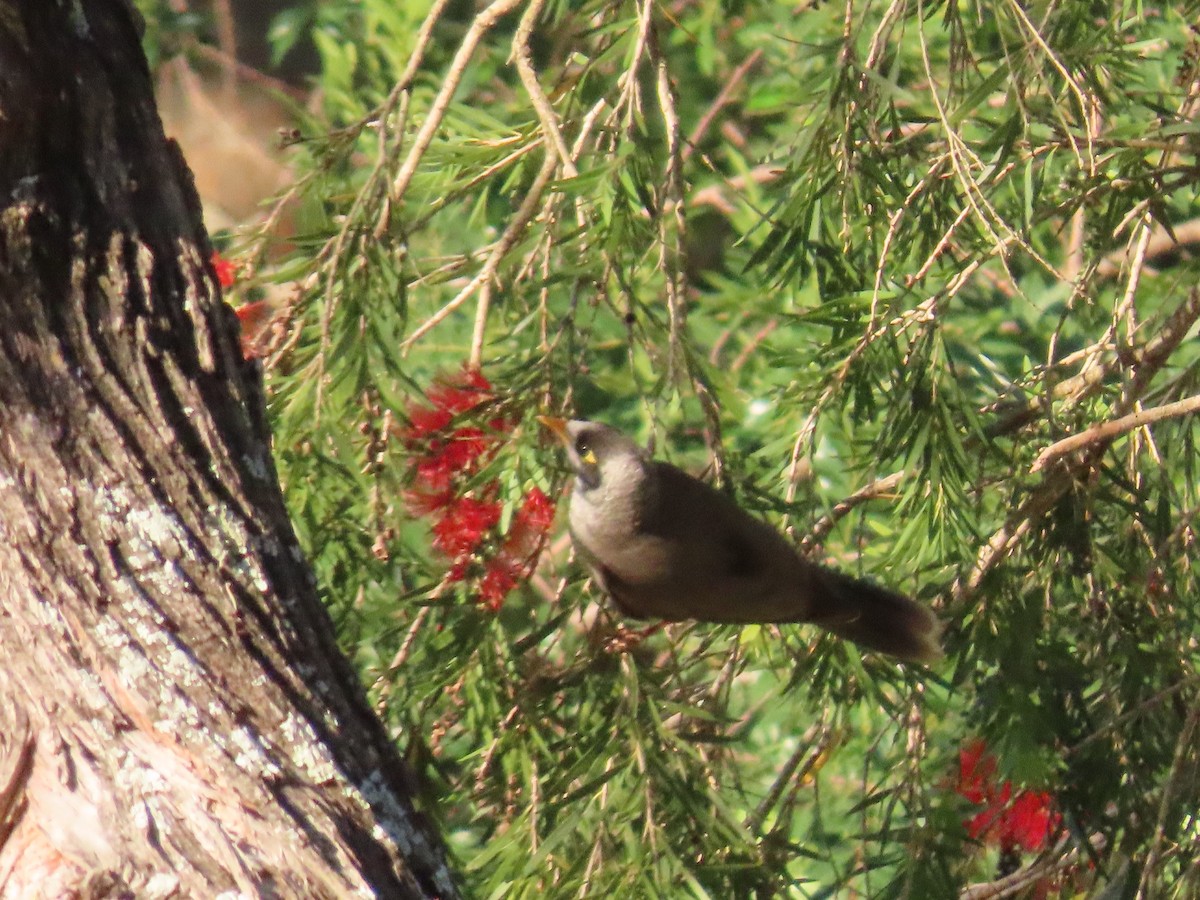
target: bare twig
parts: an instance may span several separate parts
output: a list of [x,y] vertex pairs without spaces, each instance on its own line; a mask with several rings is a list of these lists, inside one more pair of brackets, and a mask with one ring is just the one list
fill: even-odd
[[1073,745],[1066,747],[1063,751],[1064,758],[1068,758],[1083,748],[1098,740],[1103,736],[1127,725],[1134,720],[1173,697],[1182,690],[1195,687],[1199,680],[1194,677],[1184,678],[1156,692],[1131,709],[1126,709],[1112,719],[1100,726]]
[[730,75],[714,100],[702,116],[688,137],[682,151],[682,158],[686,163],[704,137],[718,113],[730,102],[735,90],[749,73],[763,58],[763,50],[755,49],[746,58]]
[[1153,839],[1143,867],[1136,897],[1140,900],[1150,897],[1149,891],[1164,844],[1167,822],[1175,796],[1180,786],[1181,775],[1185,770],[1188,755],[1196,751],[1194,736],[1200,723],[1200,706],[1193,705],[1178,738],[1170,772],[1163,786]]
[[545,0],[531,0],[522,16],[514,36],[512,46],[512,57],[523,85],[537,114],[550,146],[557,153],[564,172],[570,178],[577,177],[578,172],[563,137],[558,118],[549,100],[541,88],[531,57],[530,40],[533,29],[544,6]]
[[1043,450],[1034,462],[1031,471],[1036,473],[1061,456],[1088,445],[1115,437],[1126,432],[1170,418],[1181,416],[1200,410],[1200,394],[1146,410],[1140,410],[1115,420],[1092,426],[1084,431],[1058,441]]
[[[954,600],[961,600],[976,590],[988,572],[1008,556],[1036,521],[1046,514],[1075,482],[1077,474],[1088,470],[1104,447],[1107,439],[1099,439],[1090,445],[1092,451],[1069,466],[1048,470],[1045,480],[979,551],[976,561],[966,579],[957,581],[953,589]],[[1172,314],[1151,340],[1144,347],[1130,349],[1121,359],[1132,371],[1129,385],[1114,409],[1116,415],[1123,416],[1129,413],[1200,315],[1200,290],[1193,290],[1188,297]],[[1080,393],[1099,383],[1107,369],[1106,365],[1096,365],[1092,374],[1086,369],[1080,373]]]
[[647,49],[651,31],[655,4],[649,0],[642,0],[638,13],[638,30],[628,67],[618,79],[619,99],[613,110],[614,118],[624,112],[624,124],[626,128],[633,128],[635,115],[641,108],[640,84],[637,73]]
[[385,104],[385,108],[391,108],[399,94],[409,89],[423,61],[434,28],[450,0],[435,0],[418,30],[414,45],[405,69]]
[[474,52],[482,38],[506,15],[519,6],[521,0],[495,0],[474,18],[442,81],[442,85],[433,101],[406,157],[393,182],[390,194],[392,202],[399,202],[406,192],[426,151],[432,142],[467,68]]
[[482,290],[480,302],[482,309],[477,313],[470,360],[472,365],[477,365],[482,352],[482,324],[486,323],[487,309],[491,294],[491,283],[502,261],[519,240],[522,233],[537,211],[542,195],[558,167],[558,158],[553,152],[547,152],[541,169],[531,185],[525,198],[500,237],[494,244],[482,268],[458,294],[411,333],[400,346],[401,352],[408,352],[414,343],[446,318],[478,291]]
[[837,736],[823,719],[808,729],[800,739],[797,748],[784,764],[763,799],[745,821],[745,829],[752,834],[757,834],[768,816],[778,803],[789,783],[802,783],[814,768],[829,754]]
[[771,317],[750,339],[740,351],[730,365],[730,370],[736,372],[740,370],[768,336],[778,327],[779,321],[777,317]]
[[[1050,855],[1039,859],[1027,866],[1002,878],[989,882],[970,885],[960,892],[958,900],[1001,900],[1015,895],[1040,880],[1078,863],[1081,855],[1079,848],[1073,848],[1065,852],[1069,839],[1063,838]],[[1089,843],[1094,853],[1103,850],[1108,842],[1103,835],[1097,833],[1090,836]]]
[[806,554],[819,545],[841,519],[862,504],[883,496],[896,489],[908,473],[902,470],[882,478],[877,479],[864,486],[835,505],[830,512],[818,520],[800,542],[800,550]]
[[[1189,249],[1195,252],[1200,252],[1200,219],[1191,219],[1168,229],[1162,225],[1156,225],[1149,237],[1144,253],[1147,260],[1152,261],[1169,253],[1183,249]],[[1096,274],[1102,278],[1114,278],[1124,265],[1129,254],[1128,248],[1124,247],[1106,255],[1100,262]]]
[[[1200,317],[1200,291],[1192,291],[1143,348],[1131,350],[1104,363],[1085,365],[1078,374],[1056,383],[1051,392],[1051,400],[1075,403],[1092,395],[1097,387],[1112,375],[1114,368],[1123,363],[1130,363],[1135,369],[1134,379],[1142,389],[1144,378],[1153,376]],[[1036,400],[1011,410],[1000,419],[987,427],[984,433],[990,438],[1014,432],[1038,417],[1044,401]],[[1113,351],[1111,344],[1101,346],[1097,344],[1067,358],[1072,361],[1082,357],[1089,360],[1102,350]],[[1150,367],[1142,366],[1148,360]]]
[[735,193],[742,191],[750,184],[762,185],[776,180],[786,171],[779,166],[763,164],[755,167],[746,173],[728,178],[721,184],[712,184],[690,193],[687,199],[687,205],[692,208],[710,206],[728,215],[735,211],[735,206],[725,193],[727,189]]

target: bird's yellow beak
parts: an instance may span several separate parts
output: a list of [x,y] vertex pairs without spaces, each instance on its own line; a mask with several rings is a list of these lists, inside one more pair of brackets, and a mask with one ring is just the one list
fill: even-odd
[[569,441],[569,436],[567,430],[567,419],[544,416],[538,416],[537,419],[541,425],[550,430],[565,446]]

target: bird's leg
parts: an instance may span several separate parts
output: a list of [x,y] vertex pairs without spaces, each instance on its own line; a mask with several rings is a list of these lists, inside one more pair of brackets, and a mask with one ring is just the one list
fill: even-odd
[[659,621],[640,629],[633,629],[619,623],[614,633],[605,641],[603,648],[606,652],[614,654],[626,653],[638,646],[641,642],[651,635],[659,631],[666,625],[666,621]]

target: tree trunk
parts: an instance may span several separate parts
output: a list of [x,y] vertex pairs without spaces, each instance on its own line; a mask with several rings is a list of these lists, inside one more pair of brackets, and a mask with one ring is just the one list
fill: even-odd
[[161,131],[132,6],[113,0],[0,0],[0,571],[0,896],[201,897],[236,891],[245,896],[334,897],[365,895],[448,898],[457,895],[437,838],[410,803],[411,781],[332,638],[332,628],[285,514],[265,432],[258,376],[239,356],[235,319],[221,301],[208,261],[210,251],[186,167]]

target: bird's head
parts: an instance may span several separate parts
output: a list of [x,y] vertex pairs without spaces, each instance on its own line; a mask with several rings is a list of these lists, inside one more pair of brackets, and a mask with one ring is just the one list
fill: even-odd
[[648,458],[646,452],[631,439],[619,431],[604,424],[583,420],[568,420],[542,416],[538,420],[559,439],[566,450],[568,461],[577,478],[577,490],[591,491],[614,478],[626,479],[635,472],[640,482]]

